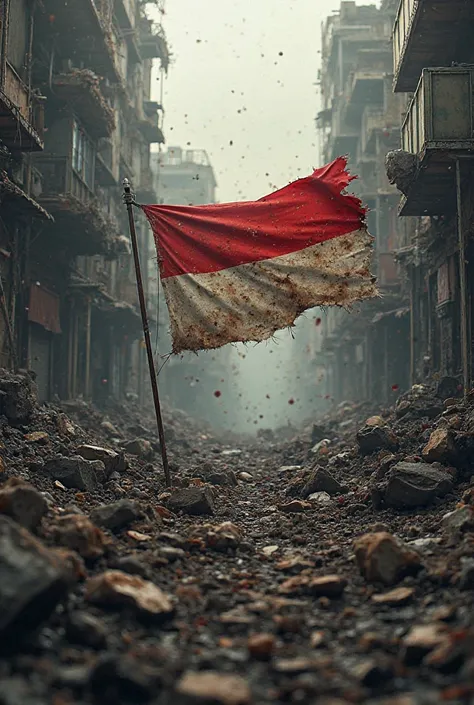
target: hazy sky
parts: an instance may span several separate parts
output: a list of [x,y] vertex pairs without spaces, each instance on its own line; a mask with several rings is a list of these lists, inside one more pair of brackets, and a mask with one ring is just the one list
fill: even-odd
[[[225,201],[257,198],[299,176],[307,175],[318,162],[318,141],[314,121],[318,108],[316,81],[320,58],[321,21],[341,4],[338,0],[201,0],[166,0],[166,13],[163,21],[174,59],[164,86],[165,133],[168,146],[178,145],[207,150],[214,167],[218,183],[218,200]],[[159,82],[155,80],[155,98],[159,90]]]

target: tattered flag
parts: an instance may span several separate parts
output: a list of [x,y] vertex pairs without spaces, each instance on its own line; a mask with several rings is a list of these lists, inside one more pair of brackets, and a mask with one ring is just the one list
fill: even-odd
[[347,172],[345,158],[340,158],[258,201],[198,206],[147,205],[142,207],[153,229],[161,277],[170,316],[173,352],[216,348],[231,342],[266,340],[278,330],[292,325],[301,313],[314,306],[337,305],[346,306],[356,301],[375,296],[377,292],[370,268],[372,241],[365,224],[366,211],[357,197],[343,192],[354,177]]

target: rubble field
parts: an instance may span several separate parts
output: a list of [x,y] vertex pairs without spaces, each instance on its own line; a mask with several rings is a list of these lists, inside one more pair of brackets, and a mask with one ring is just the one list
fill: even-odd
[[442,379],[434,390],[417,384],[388,411],[345,403],[289,440],[268,432],[255,441],[215,437],[179,413],[164,413],[174,487],[165,488],[153,416],[143,418],[133,405],[111,408],[107,416],[84,403],[39,406],[29,376],[0,372],[0,705],[264,705],[273,703],[421,705],[433,703],[474,703],[474,485],[471,480],[474,457],[474,399],[461,397],[456,380]]

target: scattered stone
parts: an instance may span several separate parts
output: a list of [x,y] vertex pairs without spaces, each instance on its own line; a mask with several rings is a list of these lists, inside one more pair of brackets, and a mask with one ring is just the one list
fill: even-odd
[[85,491],[92,492],[105,477],[105,467],[102,461],[90,461],[78,456],[65,457],[60,455],[47,461],[44,466],[44,470],[49,476],[58,481],[67,488],[75,488]]
[[147,542],[151,540],[152,536],[149,534],[145,534],[145,533],[133,530],[129,530],[126,532],[129,537],[135,541],[140,542]]
[[387,505],[398,508],[425,506],[431,504],[436,498],[444,496],[453,489],[453,477],[446,471],[425,463],[415,463],[399,462],[391,469],[384,492],[384,499]]
[[147,566],[143,564],[138,555],[134,554],[127,554],[129,555],[122,556],[116,559],[113,563],[112,567],[131,575],[138,575],[144,578],[149,578],[149,572]]
[[230,471],[224,472],[213,472],[208,475],[206,479],[209,483],[218,486],[236,487],[238,483],[234,472]]
[[123,454],[117,452],[103,447],[85,444],[80,446],[76,450],[77,454],[87,460],[98,460],[103,461],[107,477],[109,476],[115,471],[122,472],[126,470],[129,464]]
[[37,403],[35,387],[33,380],[28,374],[13,374],[2,368],[0,378],[0,413],[4,415],[11,424],[20,424],[28,422],[35,408]]
[[443,527],[449,532],[454,533],[474,530],[474,507],[468,505],[464,505],[445,515],[442,520]]
[[51,613],[67,591],[68,581],[61,562],[55,552],[49,550],[26,530],[5,516],[0,516],[0,633],[3,643],[11,646],[11,642],[21,638],[41,624]]
[[418,663],[431,651],[447,641],[449,632],[448,627],[442,623],[432,623],[434,624],[419,625],[413,626],[403,640],[403,658],[406,664],[413,665]]
[[153,583],[135,575],[130,575],[117,570],[109,570],[92,578],[87,582],[85,597],[87,601],[109,607],[132,607],[140,614],[147,618],[166,619],[172,616],[174,608],[169,596]]
[[302,491],[302,496],[304,500],[312,494],[320,492],[325,492],[331,495],[341,494],[343,491],[343,487],[327,470],[321,467],[317,467],[312,473],[308,481]]
[[74,437],[76,434],[76,429],[74,425],[68,417],[64,414],[59,414],[56,420],[56,423],[59,434],[63,436]]
[[311,578],[308,584],[308,589],[311,594],[317,597],[323,597],[336,598],[341,597],[348,582],[343,578],[337,575],[328,575],[326,576]]
[[280,506],[279,505],[279,510],[284,513],[300,513],[312,508],[312,506],[310,502],[299,500],[293,500]]
[[249,636],[247,643],[247,647],[250,654],[257,659],[266,660],[271,658],[276,642],[275,636],[270,633],[259,633]]
[[354,543],[355,554],[357,563],[362,574],[368,582],[381,582],[387,585],[393,584],[403,576],[419,568],[421,564],[420,557],[416,552],[409,549],[398,539],[387,532],[380,532],[366,534],[358,538]]
[[252,482],[254,478],[253,479],[253,475],[245,471],[243,471],[238,474],[238,478],[243,481],[248,482]]
[[116,502],[98,507],[91,511],[90,517],[93,523],[99,526],[114,532],[122,529],[131,523],[143,517],[143,512],[138,503],[128,499],[123,499]]
[[385,426],[366,426],[357,433],[357,440],[359,447],[359,452],[363,455],[368,455],[383,449],[394,451],[398,449],[398,440],[394,433],[388,428]]
[[89,679],[89,688],[94,698],[94,702],[101,705],[115,705],[119,703],[139,705],[145,705],[151,702],[156,692],[160,690],[162,683],[162,675],[160,669],[154,664],[150,664],[134,654],[114,654],[106,653],[95,664]]
[[36,431],[25,434],[25,440],[30,443],[35,443],[44,444],[49,441],[49,433],[42,431]]
[[91,614],[82,611],[70,614],[66,627],[66,635],[73,643],[99,650],[107,647],[107,629],[104,623],[98,618]]
[[100,426],[101,430],[105,432],[109,437],[116,438],[121,436],[122,435],[110,421],[106,420],[105,420],[101,422]]
[[279,550],[279,546],[277,545],[270,545],[262,548],[262,552],[265,556],[269,557]]
[[365,425],[371,427],[375,426],[382,427],[386,424],[385,423],[384,419],[380,416],[376,415],[367,419]]
[[373,659],[366,659],[355,666],[352,670],[353,677],[362,685],[366,687],[373,688],[387,682],[388,679],[392,677],[393,673],[392,669],[386,664],[377,663],[377,661]]
[[171,511],[175,512],[182,511],[187,514],[194,515],[214,515],[215,509],[213,495],[210,489],[206,487],[192,487],[179,490],[172,494],[168,501],[168,506]]
[[101,530],[90,521],[86,516],[77,514],[68,514],[58,518],[56,524],[53,529],[53,534],[57,542],[66,547],[75,551],[83,558],[93,560],[98,558],[103,555],[105,547],[105,537]]
[[400,606],[405,604],[412,600],[415,592],[414,588],[408,587],[400,587],[383,594],[373,595],[371,599],[375,604],[379,604],[391,606]]
[[333,501],[329,493],[325,492],[316,492],[311,494],[307,497],[308,501],[315,503],[319,505],[332,505]]
[[177,700],[176,705],[227,705],[248,705],[251,701],[251,694],[249,686],[246,680],[239,676],[213,671],[201,671],[197,672],[187,671],[178,681],[176,687]]
[[125,451],[140,458],[144,460],[151,460],[154,454],[153,448],[151,442],[145,439],[141,438],[137,438],[132,440],[125,443],[124,447]]
[[460,589],[464,590],[468,590],[474,588],[474,559],[467,557],[461,557],[461,569],[459,575],[459,585]]
[[428,462],[442,462],[449,461],[454,452],[454,444],[452,432],[446,428],[438,428],[431,433],[431,434],[428,442],[422,452],[422,457]]
[[163,546],[158,549],[158,555],[166,560],[171,563],[184,558],[187,555],[183,549],[171,546]]
[[31,530],[37,527],[48,509],[48,503],[42,493],[37,490],[31,485],[18,478],[10,478],[2,487],[0,491],[0,513],[7,515],[26,528]]
[[316,660],[302,656],[292,658],[283,658],[277,659],[274,663],[274,670],[279,673],[294,676],[313,670],[318,665]]
[[242,539],[242,534],[239,528],[230,522],[225,522],[219,525],[204,524],[192,527],[189,538],[191,544],[201,543],[207,547],[219,551],[224,551],[228,549],[235,549],[240,543]]
[[315,649],[321,647],[325,643],[326,637],[325,631],[320,630],[312,632],[310,639],[310,643],[311,647]]

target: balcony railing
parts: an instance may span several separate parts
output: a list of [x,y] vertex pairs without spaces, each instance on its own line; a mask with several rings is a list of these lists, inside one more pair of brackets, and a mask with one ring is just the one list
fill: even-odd
[[2,140],[7,147],[14,151],[39,151],[43,149],[44,118],[44,106],[43,101],[38,99],[23,82],[11,65],[6,63],[5,83],[0,93],[0,127]]
[[[411,92],[415,90],[423,68],[429,66],[449,66],[454,58],[462,61],[467,49],[461,45],[465,40],[469,42],[469,31],[472,36],[472,24],[474,20],[474,9],[471,3],[464,0],[400,0],[393,32],[394,88],[395,92]],[[454,55],[452,47],[456,47]]]
[[41,172],[43,176],[41,200],[53,201],[57,199],[71,196],[82,204],[87,205],[96,200],[93,191],[88,187],[77,173],[72,166],[72,160],[70,157],[42,155],[35,160],[35,165]]

